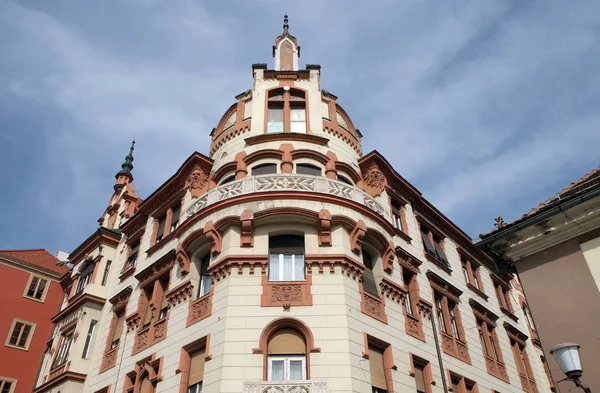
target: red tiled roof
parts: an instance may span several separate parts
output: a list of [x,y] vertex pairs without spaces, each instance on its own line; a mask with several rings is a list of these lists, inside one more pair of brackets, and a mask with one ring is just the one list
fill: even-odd
[[499,228],[496,228],[492,231],[488,233],[480,235],[481,239],[487,237],[499,231],[517,224],[525,220],[557,205],[565,200],[591,190],[600,186],[600,165],[574,182],[571,183],[556,194],[538,205],[514,221]]
[[34,267],[38,267],[42,269],[62,275],[68,270],[66,266],[56,266],[59,260],[45,249],[28,249],[24,250],[0,250],[0,256],[6,256],[18,260]]

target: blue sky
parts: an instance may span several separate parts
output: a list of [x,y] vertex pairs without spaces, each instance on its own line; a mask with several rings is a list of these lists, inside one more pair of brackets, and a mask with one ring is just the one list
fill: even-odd
[[599,164],[600,86],[600,3],[592,1],[372,1],[368,2],[196,1],[123,0],[107,1],[7,1],[0,1],[0,180],[0,249],[45,247],[52,252],[73,249],[91,234],[111,195],[114,178],[133,138],[137,139],[133,174],[141,197],[145,197],[166,180],[193,151],[208,153],[211,131],[237,94],[251,87],[251,63],[272,62],[271,45],[281,30],[283,13],[290,14],[290,29],[302,46],[301,64],[321,64],[323,88],[335,94],[363,135],[364,152],[377,149],[434,204],[472,237],[492,229],[495,212],[510,222]]

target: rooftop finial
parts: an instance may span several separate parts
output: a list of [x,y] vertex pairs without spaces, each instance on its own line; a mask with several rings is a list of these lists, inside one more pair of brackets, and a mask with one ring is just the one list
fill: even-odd
[[132,163],[134,159],[133,154],[135,142],[135,140],[133,140],[130,149],[129,153],[125,158],[125,162],[121,165],[122,169],[122,170],[117,173],[116,177],[123,176],[127,176],[133,178],[131,171],[133,169],[133,165]]
[[284,34],[288,34],[289,25],[288,24],[288,17],[287,12],[284,16],[284,23],[283,27],[284,31]]

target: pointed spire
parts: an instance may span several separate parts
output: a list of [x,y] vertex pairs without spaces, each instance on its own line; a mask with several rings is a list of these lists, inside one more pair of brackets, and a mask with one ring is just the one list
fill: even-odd
[[283,28],[284,34],[288,34],[289,25],[288,24],[288,17],[287,12],[284,16],[284,23]]
[[133,154],[135,142],[135,140],[133,140],[130,149],[129,153],[125,158],[125,162],[121,165],[122,169],[116,175],[117,179],[120,176],[126,176],[133,180],[133,176],[132,176],[131,172],[133,169],[133,165],[132,163],[134,159]]

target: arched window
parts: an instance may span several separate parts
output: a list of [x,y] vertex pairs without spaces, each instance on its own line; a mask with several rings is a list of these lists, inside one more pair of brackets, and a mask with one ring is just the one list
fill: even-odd
[[271,163],[264,163],[266,164],[261,164],[256,166],[252,168],[252,175],[254,176],[258,175],[273,174],[277,173],[277,164]]
[[299,332],[292,328],[281,328],[273,333],[269,338],[267,347],[268,359],[268,381],[299,381],[307,379],[306,366],[306,360],[307,346],[304,336]]
[[311,164],[299,163],[297,164],[296,165],[296,173],[298,174],[302,174],[316,176],[322,176],[322,169],[319,167]]
[[266,130],[268,133],[283,132],[307,133],[306,104],[306,96],[303,91],[286,87],[269,91],[268,100],[268,106]]
[[305,280],[304,253],[304,237],[295,235],[280,235],[269,237],[269,281],[300,281]]
[[350,180],[346,177],[339,174],[337,176],[337,180],[343,182],[352,186],[354,185],[351,180]]
[[227,177],[219,184],[222,185],[227,184],[232,182],[234,181],[236,177],[235,175],[232,175]]

